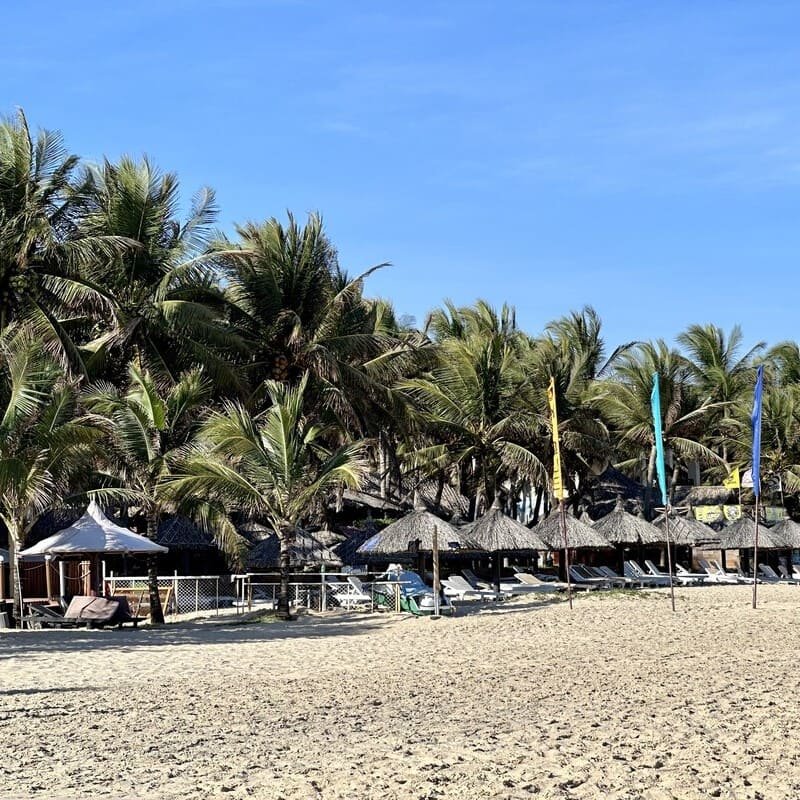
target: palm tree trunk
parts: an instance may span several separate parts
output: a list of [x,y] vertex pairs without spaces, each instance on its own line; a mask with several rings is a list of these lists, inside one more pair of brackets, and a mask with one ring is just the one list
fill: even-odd
[[22,598],[21,583],[17,553],[19,548],[20,543],[19,533],[22,527],[13,522],[9,524],[7,520],[8,536],[8,547],[10,564],[9,575],[11,583],[12,598],[13,604],[13,615],[18,627],[22,628]]
[[291,549],[295,536],[295,531],[294,526],[286,526],[279,531],[280,547],[280,559],[279,563],[280,571],[280,589],[278,601],[277,618],[288,620],[292,619],[289,602],[289,576],[291,565]]
[[[150,618],[151,624],[156,625],[164,624],[165,620],[159,592],[158,582],[157,559],[156,555],[151,555],[148,559],[148,582],[150,609]],[[149,510],[147,516],[147,535],[149,539],[155,540],[157,532],[158,520],[158,513],[154,510]]]

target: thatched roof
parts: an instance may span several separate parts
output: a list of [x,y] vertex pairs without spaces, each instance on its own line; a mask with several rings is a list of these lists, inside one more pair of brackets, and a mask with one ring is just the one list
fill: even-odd
[[[755,521],[747,517],[743,517],[719,531],[719,549],[745,549],[754,547],[755,537]],[[759,527],[759,549],[778,549],[783,546],[774,540],[770,530],[762,524]]]
[[341,528],[343,539],[340,543],[332,546],[333,550],[345,565],[355,565],[364,562],[364,557],[357,553],[358,548],[378,531],[374,521],[368,519],[363,528],[353,527],[347,527]]
[[[780,543],[783,547],[792,548],[800,548],[800,524],[790,519],[786,519],[770,527],[770,536],[776,543]],[[758,538],[761,539],[761,534]]]
[[428,508],[448,518],[455,515],[464,516],[469,512],[469,500],[448,484],[443,485],[440,495],[438,480],[429,479],[416,484],[408,480],[399,488],[393,486],[388,494],[382,497],[379,477],[371,473],[363,478],[358,490],[345,489],[342,496],[346,501],[381,511],[401,511],[418,498]]
[[521,523],[504,514],[496,499],[490,509],[482,516],[475,521],[462,528],[459,533],[464,539],[468,540],[471,547],[489,552],[508,551],[536,551],[549,549],[546,543],[542,541],[538,535]]
[[738,504],[737,490],[719,486],[674,486],[672,493],[672,504],[679,507],[690,506],[720,505]]
[[[715,530],[691,516],[675,515],[671,514],[669,518],[669,538],[671,543],[682,546],[695,546],[718,541],[719,535]],[[652,522],[658,528],[665,532],[666,517],[662,515]]]
[[172,549],[189,549],[193,550],[214,548],[215,544],[213,536],[196,525],[192,520],[182,516],[175,516],[162,521],[159,525],[155,541]]
[[664,534],[656,527],[641,517],[635,516],[625,511],[622,499],[620,497],[613,511],[594,522],[592,527],[601,532],[612,544],[652,544],[664,541]]
[[453,526],[429,512],[418,502],[415,510],[391,524],[365,541],[356,551],[358,555],[369,558],[408,553],[412,542],[419,541],[419,551],[432,551],[434,529],[438,529],[438,548],[443,552],[468,549],[461,535]]
[[632,502],[641,500],[643,495],[643,486],[613,467],[609,466],[598,476],[589,478],[587,485],[588,494],[590,498],[590,509],[593,516],[602,516],[612,511],[618,498],[621,497]]
[[[326,547],[311,534],[304,531],[298,530],[295,537],[295,541],[290,550],[291,564],[297,566],[309,564],[319,565],[323,564],[337,566],[343,562],[332,550]],[[280,551],[280,543],[276,533],[272,533],[259,542],[250,550],[247,563],[249,569],[262,569],[275,568],[279,566]]]
[[[567,542],[570,549],[588,548],[593,549],[608,548],[612,546],[605,536],[599,531],[575,518],[572,514],[566,513]],[[558,550],[563,549],[563,535],[559,512],[555,509],[549,516],[537,524],[532,530],[547,544],[549,549]]]

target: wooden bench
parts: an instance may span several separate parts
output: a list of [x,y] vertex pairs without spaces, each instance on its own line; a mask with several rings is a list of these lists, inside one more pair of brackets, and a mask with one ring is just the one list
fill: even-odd
[[[113,596],[126,598],[132,616],[141,617],[149,616],[150,610],[149,588],[145,586],[134,588],[114,588]],[[173,587],[159,587],[159,592],[163,613],[167,615],[177,612],[173,594]]]

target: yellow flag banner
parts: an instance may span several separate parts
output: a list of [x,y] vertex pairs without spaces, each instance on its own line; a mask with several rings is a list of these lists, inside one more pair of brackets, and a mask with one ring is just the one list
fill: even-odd
[[740,476],[739,469],[735,468],[728,476],[723,482],[723,486],[728,489],[737,489],[741,488],[740,480]]
[[563,484],[561,468],[560,441],[559,437],[555,387],[555,380],[551,377],[547,392],[548,403],[551,416],[551,424],[554,454],[553,459],[553,490],[556,500],[567,499],[567,493]]
[[693,509],[695,518],[698,520],[707,524],[709,523],[722,521],[723,517],[723,508],[719,505],[706,505],[704,506],[695,506]]

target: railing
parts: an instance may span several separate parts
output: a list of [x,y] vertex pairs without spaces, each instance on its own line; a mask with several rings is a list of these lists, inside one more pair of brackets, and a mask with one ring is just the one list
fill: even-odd
[[[170,604],[164,613],[179,614],[235,608],[240,614],[258,607],[275,608],[280,591],[280,577],[275,574],[246,573],[237,575],[161,576],[157,578],[159,589],[172,589]],[[298,573],[290,576],[289,587],[290,605],[317,611],[325,611],[341,608],[349,610],[360,608],[373,611],[377,608],[400,611],[399,582],[381,579],[377,592],[373,583],[365,583],[362,590],[348,581],[349,577],[368,577],[345,573]],[[119,576],[109,573],[105,579],[107,593],[112,595],[117,591],[138,591],[146,598],[149,579],[145,576]]]

